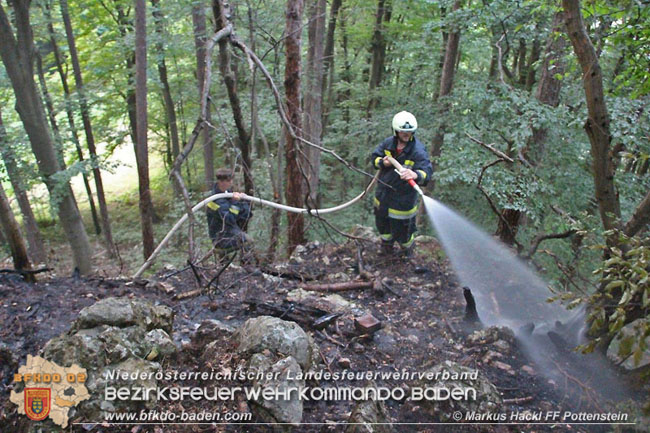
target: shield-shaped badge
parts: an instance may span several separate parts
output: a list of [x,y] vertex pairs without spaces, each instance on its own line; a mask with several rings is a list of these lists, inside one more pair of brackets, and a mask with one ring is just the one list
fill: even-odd
[[45,419],[49,414],[51,407],[51,388],[24,388],[25,412],[30,419],[37,421]]

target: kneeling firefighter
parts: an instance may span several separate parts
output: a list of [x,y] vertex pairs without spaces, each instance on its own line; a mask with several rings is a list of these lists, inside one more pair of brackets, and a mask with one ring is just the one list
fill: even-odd
[[209,235],[218,253],[227,253],[238,249],[242,249],[242,257],[249,253],[251,239],[244,230],[248,221],[252,215],[249,202],[241,200],[241,193],[232,191],[233,181],[233,173],[231,169],[221,168],[216,173],[217,180],[212,190],[212,194],[232,192],[234,197],[215,200],[207,204],[207,215]]
[[[382,241],[381,248],[382,254],[393,254],[393,244],[396,240],[403,250],[406,257],[411,257],[416,229],[416,217],[419,197],[417,191],[407,183],[411,180],[422,186],[427,184],[433,173],[433,169],[425,146],[414,136],[418,126],[414,115],[405,111],[401,111],[394,116],[392,122],[393,136],[386,139],[372,152],[372,160],[375,168],[380,170],[379,181],[374,198],[375,219],[376,225]],[[404,169],[399,173],[395,170],[388,157],[392,157],[400,163]]]

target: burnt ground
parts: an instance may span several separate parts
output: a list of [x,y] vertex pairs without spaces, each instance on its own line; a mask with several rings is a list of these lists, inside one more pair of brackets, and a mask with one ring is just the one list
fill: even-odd
[[[564,381],[548,380],[516,345],[499,349],[490,344],[468,345],[467,337],[471,329],[464,320],[465,306],[463,294],[446,265],[439,263],[440,251],[435,241],[420,244],[413,260],[379,257],[377,246],[366,243],[362,252],[354,242],[337,245],[310,245],[293,261],[283,266],[256,267],[232,265],[225,270],[209,293],[179,300],[179,295],[196,289],[214,277],[218,271],[215,264],[179,272],[168,268],[147,280],[136,281],[99,277],[42,279],[38,284],[27,284],[12,276],[0,276],[0,339],[14,355],[18,365],[24,363],[27,354],[37,354],[49,339],[67,330],[81,309],[107,297],[124,296],[142,298],[170,306],[175,311],[174,338],[181,351],[163,362],[163,369],[194,371],[211,369],[235,369],[245,362],[236,355],[234,338],[205,320],[214,319],[234,327],[269,310],[252,304],[265,303],[286,309],[291,290],[313,283],[341,282],[359,277],[359,257],[364,277],[382,282],[373,288],[350,290],[336,293],[355,306],[322,331],[311,330],[306,322],[300,323],[313,337],[320,350],[323,371],[423,371],[448,359],[475,370],[495,384],[504,401],[501,412],[593,411],[601,412],[606,403],[598,390],[575,394],[583,385],[568,374]],[[501,432],[527,431],[611,431],[610,426],[473,424],[438,426],[416,425],[438,421],[416,402],[387,400],[386,407],[392,422],[407,423],[395,427],[399,432],[452,431]],[[304,425],[293,430],[315,432],[344,431],[337,423],[346,422],[353,408],[353,402],[305,402],[303,423],[333,423],[329,425]],[[173,426],[75,426],[73,431],[114,432],[180,431],[187,432],[212,431],[272,431],[269,426],[209,425]],[[0,432],[18,431],[25,423],[8,399],[12,375],[18,368],[5,355],[0,368]],[[160,403],[156,409],[179,411],[181,403],[190,411],[249,411],[248,403],[240,399],[234,402],[189,402]],[[361,337],[353,324],[354,317],[369,312],[383,323],[384,329],[371,337]],[[327,310],[328,304],[311,300],[300,304]],[[299,309],[285,313],[285,318],[304,319]],[[394,381],[378,384],[390,387],[403,387],[409,383]],[[243,386],[247,383],[221,382],[217,386]],[[186,380],[182,386],[207,386]],[[219,341],[211,350],[204,349],[211,341]],[[340,381],[337,385],[359,385],[349,381]],[[71,422],[93,421],[74,417]]]

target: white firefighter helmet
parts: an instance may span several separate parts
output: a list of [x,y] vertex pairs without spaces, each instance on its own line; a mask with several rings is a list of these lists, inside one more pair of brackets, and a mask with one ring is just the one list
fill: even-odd
[[402,111],[394,115],[392,122],[392,127],[395,134],[400,131],[409,132],[415,132],[418,126],[417,121],[414,115],[406,111]]

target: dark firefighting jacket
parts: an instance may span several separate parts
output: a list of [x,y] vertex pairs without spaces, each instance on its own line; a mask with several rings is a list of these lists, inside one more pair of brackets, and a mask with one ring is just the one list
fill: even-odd
[[374,167],[380,170],[379,181],[375,195],[374,204],[380,214],[396,219],[409,219],[415,216],[417,211],[418,194],[406,181],[402,180],[392,165],[384,168],[382,157],[389,155],[396,159],[405,168],[413,170],[417,175],[416,184],[423,186],[427,184],[434,172],[427,152],[423,144],[414,136],[411,140],[398,155],[396,150],[397,144],[397,137],[390,137],[384,140],[372,153],[372,159]]
[[[225,248],[235,247],[237,242],[243,237],[243,228],[252,215],[249,202],[242,200],[237,201],[230,198],[222,198],[213,201],[207,204],[207,218],[209,235],[213,243],[218,242]],[[216,194],[229,191],[220,191],[215,184],[211,194]]]

